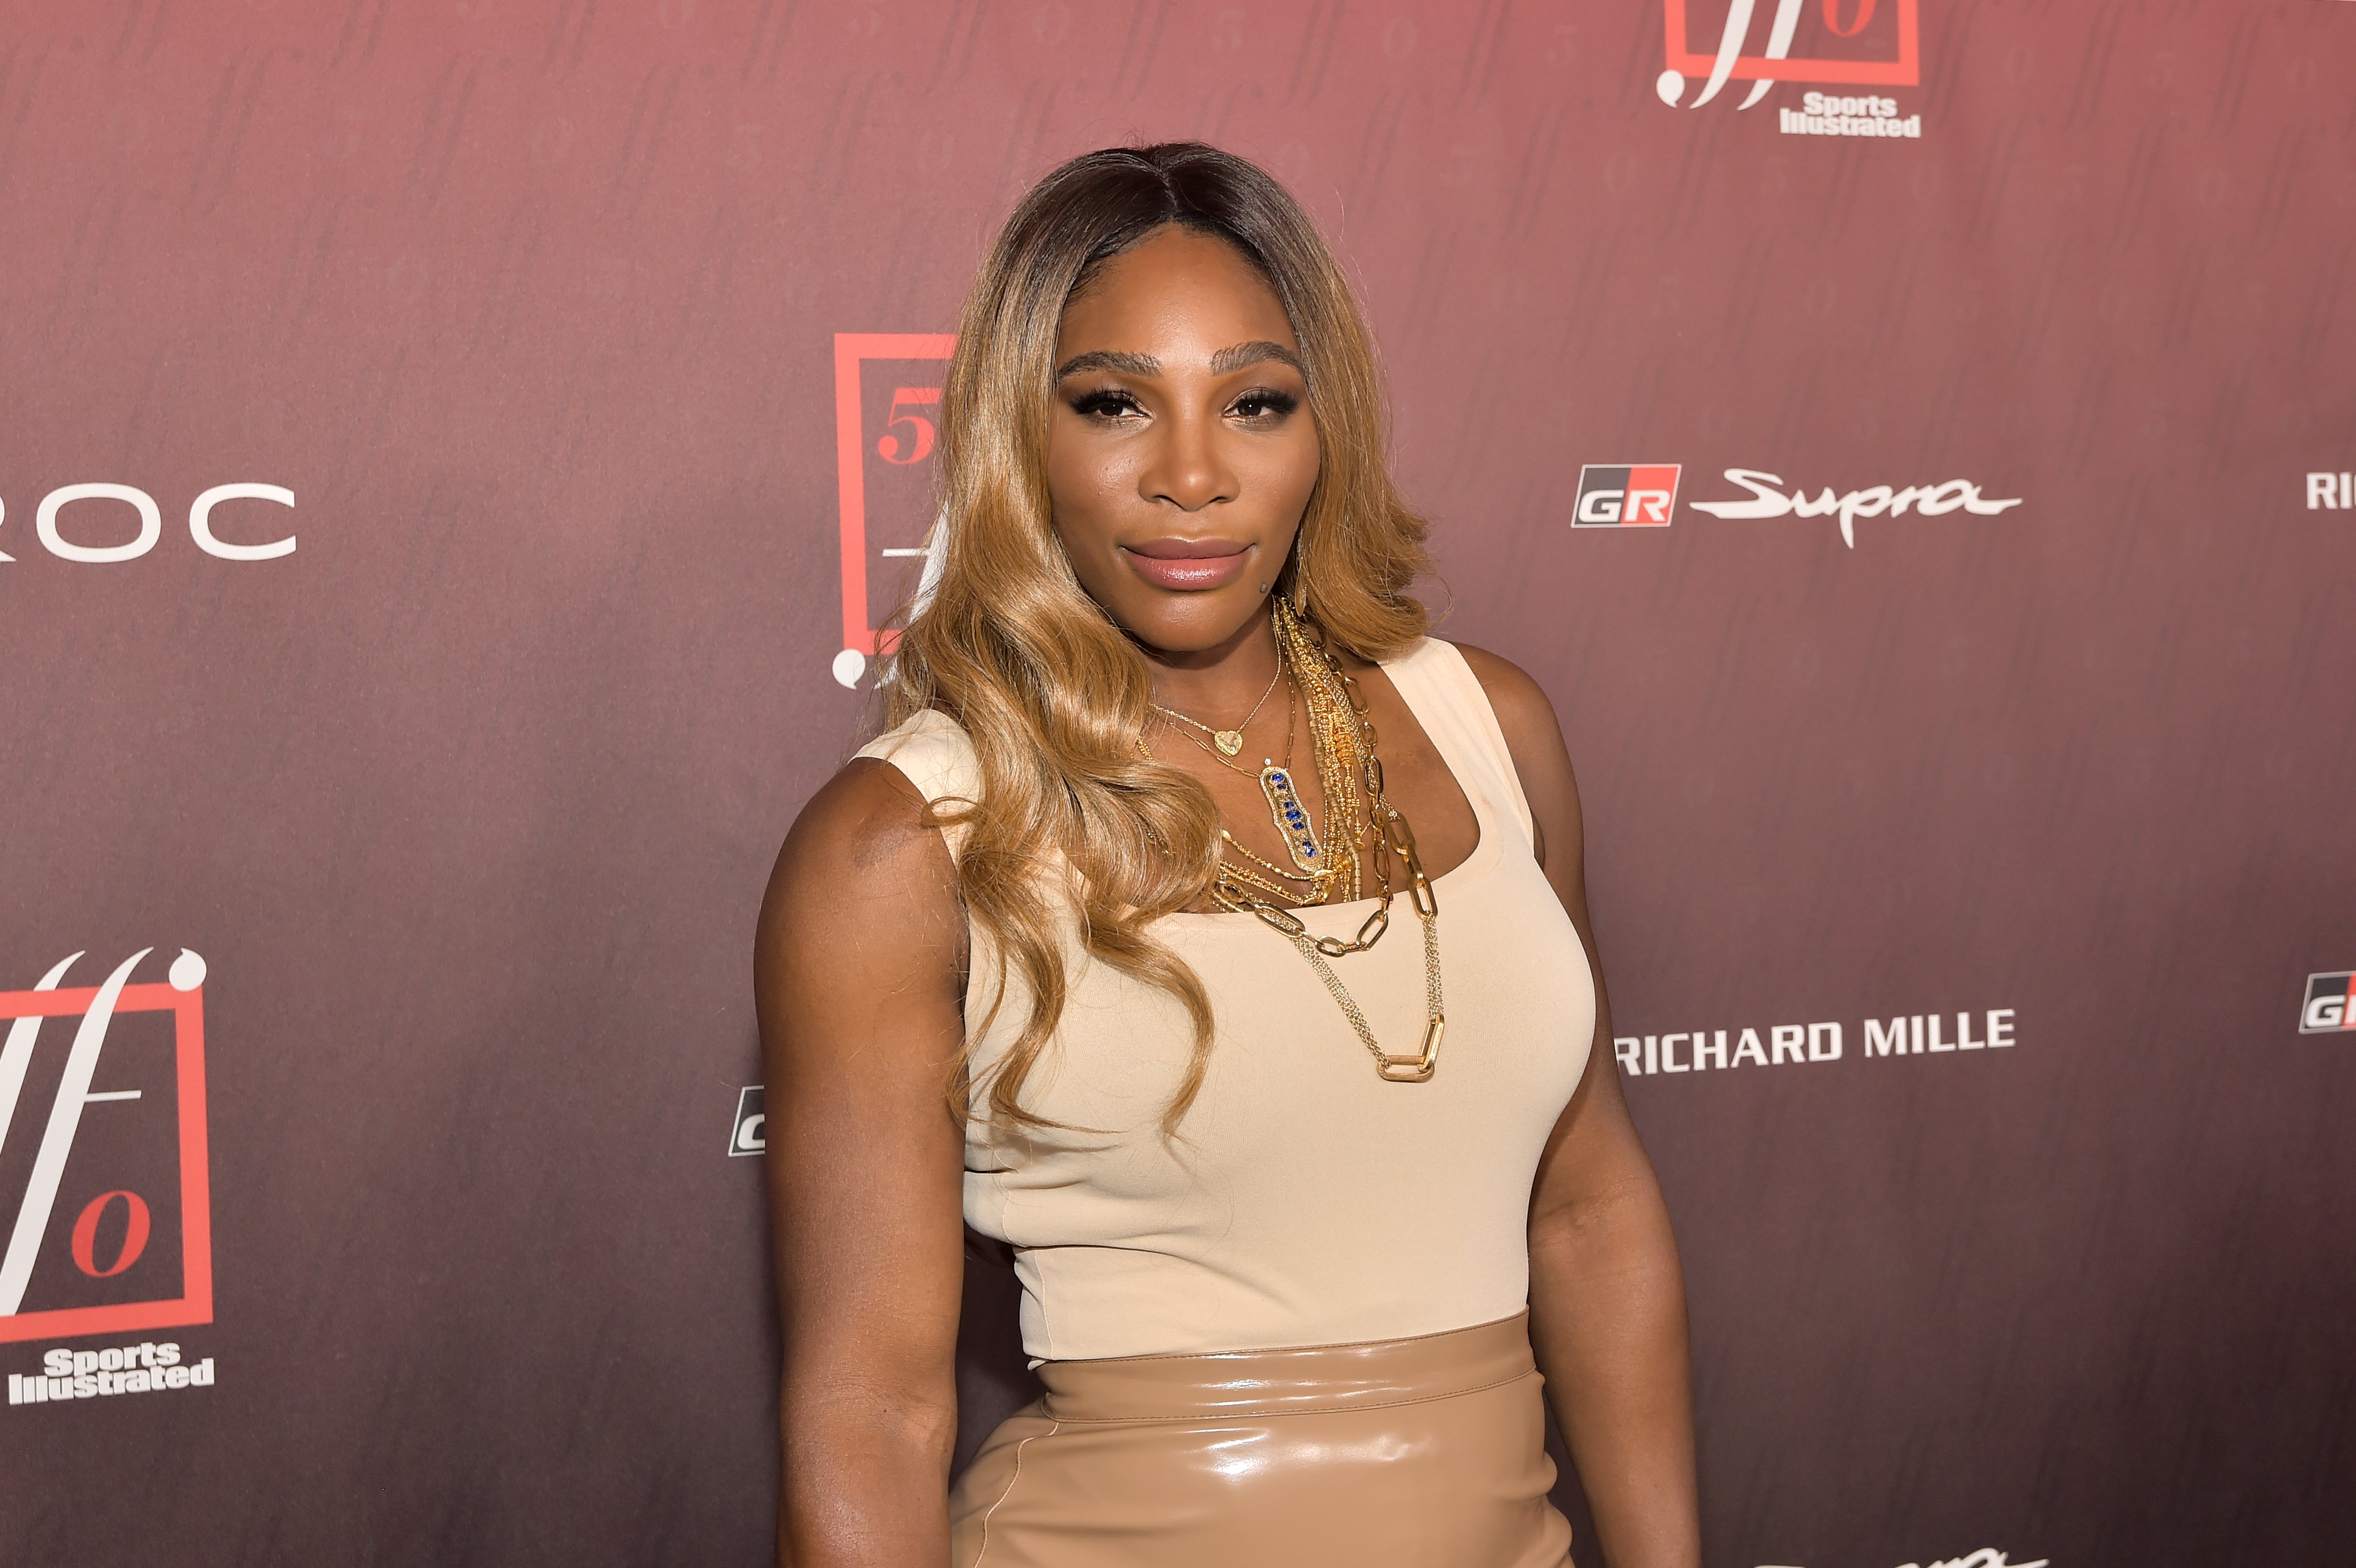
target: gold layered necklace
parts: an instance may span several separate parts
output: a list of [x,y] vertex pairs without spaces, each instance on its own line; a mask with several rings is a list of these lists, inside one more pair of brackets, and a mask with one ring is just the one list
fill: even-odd
[[[1212,897],[1229,912],[1252,914],[1294,944],[1323,983],[1387,1082],[1423,1082],[1433,1077],[1445,1022],[1437,930],[1438,905],[1406,818],[1387,800],[1365,698],[1323,642],[1279,596],[1271,611],[1279,654],[1277,679],[1296,690],[1309,723],[1312,757],[1325,800],[1325,833],[1319,835],[1293,780],[1294,710],[1289,693],[1285,760],[1267,759],[1257,777],[1294,867],[1290,872],[1245,847],[1222,825],[1222,855],[1213,875]],[[1388,858],[1395,854],[1407,873],[1408,896],[1422,926],[1428,1012],[1419,1051],[1412,1056],[1387,1053],[1329,961],[1372,950],[1387,929],[1394,890]],[[1329,904],[1345,885],[1351,900],[1363,897],[1367,862],[1371,861],[1380,901],[1352,939],[1313,936],[1297,915],[1270,898],[1307,904]],[[1212,735],[1224,752],[1226,734],[1181,714],[1155,705],[1157,710]],[[1248,772],[1215,752],[1212,759],[1237,773]]]
[[1261,697],[1246,716],[1231,730],[1217,730],[1183,713],[1158,703],[1150,704],[1158,712],[1212,736],[1219,757],[1232,757],[1238,754],[1242,746],[1244,731],[1261,710],[1284,673],[1282,660],[1280,656],[1278,669]]
[[[1291,865],[1289,869],[1256,854],[1222,825],[1223,853],[1241,857],[1226,869],[1249,886],[1278,899],[1308,904],[1329,903],[1344,878],[1351,878],[1352,897],[1356,897],[1355,846],[1346,841],[1322,839],[1296,786],[1293,760],[1297,725],[1296,696],[1299,691],[1280,646],[1276,680],[1287,683],[1286,736],[1282,758],[1268,757],[1257,771],[1226,760],[1224,745],[1216,749],[1190,734],[1183,736],[1227,771],[1256,779],[1268,804],[1273,827],[1285,842]],[[1180,712],[1154,703],[1155,711],[1199,728],[1205,727]],[[1336,820],[1329,807],[1328,826]]]

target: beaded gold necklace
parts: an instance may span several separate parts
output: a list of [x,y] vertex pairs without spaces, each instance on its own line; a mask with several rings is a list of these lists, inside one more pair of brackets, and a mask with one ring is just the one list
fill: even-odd
[[[1281,763],[1269,757],[1257,771],[1236,764],[1193,735],[1180,734],[1220,767],[1258,782],[1269,806],[1273,826],[1286,841],[1293,867],[1290,871],[1249,849],[1221,825],[1223,849],[1243,858],[1228,868],[1246,884],[1277,898],[1309,904],[1327,903],[1341,876],[1351,873],[1354,857],[1345,844],[1338,854],[1321,839],[1293,785],[1292,759],[1297,731],[1296,688],[1291,682],[1280,650],[1279,679],[1288,682],[1287,730]],[[1157,703],[1154,710],[1183,718]]]
[[[1252,914],[1296,946],[1330,993],[1387,1082],[1423,1082],[1433,1077],[1445,1022],[1437,928],[1437,900],[1405,817],[1387,800],[1365,698],[1327,647],[1279,596],[1271,612],[1280,654],[1280,675],[1290,673],[1309,717],[1312,754],[1326,803],[1326,832],[1321,842],[1292,782],[1290,706],[1286,764],[1266,763],[1259,779],[1298,871],[1290,874],[1245,848],[1222,826],[1222,844],[1248,858],[1243,864],[1222,855],[1213,874],[1211,895],[1228,912]],[[1387,1054],[1328,961],[1373,949],[1387,929],[1394,893],[1388,855],[1396,854],[1407,873],[1408,897],[1422,926],[1428,1012],[1419,1051],[1412,1056]],[[1371,858],[1381,900],[1351,939],[1312,936],[1293,910],[1268,900],[1296,897],[1285,883],[1306,884],[1305,903],[1328,903],[1346,880],[1352,900],[1363,896],[1363,869]]]

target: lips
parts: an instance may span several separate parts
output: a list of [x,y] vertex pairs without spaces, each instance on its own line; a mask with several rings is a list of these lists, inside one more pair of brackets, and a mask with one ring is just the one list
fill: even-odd
[[1237,578],[1248,564],[1252,546],[1229,540],[1166,538],[1139,542],[1120,547],[1133,570],[1146,581],[1172,591],[1205,591],[1218,588]]

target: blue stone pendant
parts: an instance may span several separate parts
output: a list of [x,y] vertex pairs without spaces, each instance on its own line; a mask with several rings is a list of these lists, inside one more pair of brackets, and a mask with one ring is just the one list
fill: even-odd
[[1308,814],[1300,799],[1289,769],[1272,762],[1264,767],[1258,777],[1269,801],[1274,824],[1286,840],[1291,858],[1299,870],[1308,874],[1323,870],[1323,856]]

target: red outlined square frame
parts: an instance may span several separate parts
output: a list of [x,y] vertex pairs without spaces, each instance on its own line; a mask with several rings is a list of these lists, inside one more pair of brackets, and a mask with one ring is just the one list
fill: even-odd
[[[23,1313],[0,1318],[0,1343],[211,1323],[213,1315],[209,1175],[204,1066],[202,986],[185,993],[164,982],[124,986],[118,998],[114,1013],[168,1012],[174,1015],[179,1133],[183,1294],[180,1297]],[[0,993],[0,1022],[27,1016],[80,1017],[96,1002],[98,987]]]
[[896,635],[881,632],[871,625],[868,597],[864,469],[865,433],[862,427],[862,364],[865,360],[947,360],[954,349],[954,334],[837,333],[834,343],[843,647],[871,657],[889,652]]
[[[1920,55],[1917,0],[1895,0],[1900,50],[1896,60],[1837,60],[1796,57],[1776,59],[1748,54],[1738,57],[1731,69],[1730,79],[1837,84],[1917,86],[1920,81]],[[1715,54],[1697,54],[1690,50],[1687,36],[1687,0],[1665,0],[1666,68],[1692,78],[1708,79],[1715,69]]]

